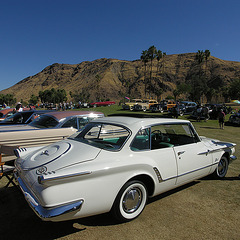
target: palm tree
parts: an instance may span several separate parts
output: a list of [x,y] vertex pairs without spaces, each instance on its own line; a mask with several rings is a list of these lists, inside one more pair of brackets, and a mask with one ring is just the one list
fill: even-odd
[[163,54],[161,50],[159,50],[158,49],[157,54],[158,67],[157,71],[160,71],[160,63],[159,65],[161,58],[162,60]]
[[163,74],[165,70],[165,56],[167,55],[166,52],[163,52]]
[[208,58],[209,58],[211,54],[209,50],[205,50],[204,54],[206,62],[206,67],[207,69],[207,64]]
[[150,89],[149,90],[149,97],[150,99],[151,90],[152,86],[151,88],[152,76],[152,71],[153,61],[157,56],[157,50],[155,46],[151,46],[151,48],[150,46],[148,50],[147,53],[148,51],[148,56],[151,62],[150,76],[149,85]]
[[196,59],[200,65],[203,61],[204,59],[204,54],[203,50],[198,50],[197,54],[196,55]]
[[198,50],[197,54],[196,55],[196,59],[199,65],[199,75],[200,77],[201,73],[202,68],[201,68],[203,60],[204,60],[205,55],[203,51],[204,50]]
[[146,90],[147,86],[146,88],[147,83],[146,78],[147,62],[149,61],[148,55],[148,51],[147,50],[143,50],[141,55],[141,59],[144,64],[144,78],[145,92],[145,98],[146,96]]

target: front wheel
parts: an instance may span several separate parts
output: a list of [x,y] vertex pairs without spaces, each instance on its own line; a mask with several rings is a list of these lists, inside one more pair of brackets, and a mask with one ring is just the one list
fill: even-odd
[[140,181],[128,181],[122,188],[118,194],[115,200],[112,210],[112,212],[115,218],[121,222],[131,221],[132,220],[140,215],[144,208],[146,204],[147,200],[147,190],[145,184]]
[[227,157],[223,156],[222,156],[214,173],[215,177],[220,178],[220,179],[225,177],[227,173],[228,169],[228,165],[229,165]]

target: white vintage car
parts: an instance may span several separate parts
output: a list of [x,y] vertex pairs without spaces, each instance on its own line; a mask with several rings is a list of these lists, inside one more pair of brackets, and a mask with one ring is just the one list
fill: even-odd
[[103,213],[111,211],[119,221],[129,221],[139,216],[145,207],[147,199],[184,184],[211,174],[221,178],[226,175],[229,163],[234,160],[235,144],[223,142],[198,136],[192,125],[189,121],[172,119],[119,117],[108,117],[95,120],[88,124],[79,132],[64,140],[42,148],[16,149],[17,159],[15,163],[16,170],[15,176],[21,188],[28,203],[42,220],[51,221],[60,221],[84,217]]

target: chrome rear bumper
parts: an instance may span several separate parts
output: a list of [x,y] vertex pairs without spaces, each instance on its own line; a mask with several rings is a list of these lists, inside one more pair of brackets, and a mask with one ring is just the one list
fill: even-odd
[[82,200],[75,201],[70,203],[54,207],[48,208],[46,208],[40,205],[36,199],[30,192],[25,184],[20,177],[16,177],[16,175],[15,174],[15,179],[17,180],[22,191],[24,195],[26,200],[30,206],[34,211],[42,220],[49,221],[54,220],[51,218],[53,218],[64,215],[70,212],[79,211],[81,208],[84,201]]

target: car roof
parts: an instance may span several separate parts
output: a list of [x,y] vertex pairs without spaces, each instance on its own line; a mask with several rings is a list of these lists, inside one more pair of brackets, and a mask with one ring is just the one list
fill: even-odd
[[93,122],[110,123],[114,124],[123,125],[131,129],[136,126],[138,125],[138,127],[143,127],[156,124],[163,124],[182,123],[189,123],[189,121],[188,120],[184,120],[167,118],[138,118],[134,117],[118,116],[110,116],[112,117],[107,117],[99,119],[94,120]]
[[46,113],[55,111],[53,110],[36,110],[32,109],[34,110],[28,110],[24,111],[26,110],[22,111],[18,111],[15,113],[19,113],[24,114],[31,112],[29,113]]
[[69,117],[72,116],[91,116],[95,117],[93,116],[98,115],[104,116],[105,115],[101,112],[87,111],[55,111],[51,112],[44,115],[50,115],[54,117],[59,120],[63,118]]

